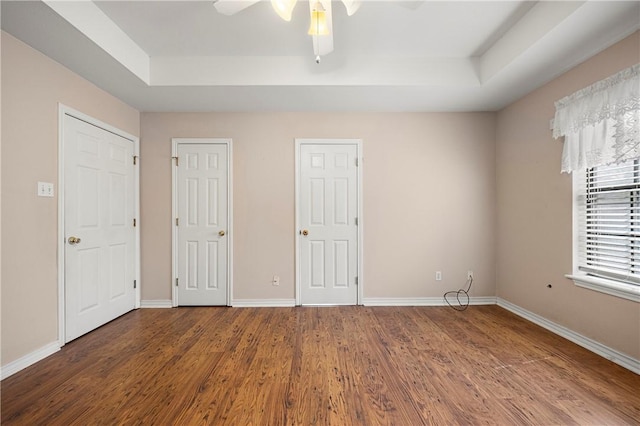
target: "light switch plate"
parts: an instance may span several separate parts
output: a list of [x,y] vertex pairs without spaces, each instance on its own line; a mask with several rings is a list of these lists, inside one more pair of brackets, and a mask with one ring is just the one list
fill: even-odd
[[41,197],[54,197],[54,187],[53,183],[45,182],[38,182],[37,191],[37,195]]

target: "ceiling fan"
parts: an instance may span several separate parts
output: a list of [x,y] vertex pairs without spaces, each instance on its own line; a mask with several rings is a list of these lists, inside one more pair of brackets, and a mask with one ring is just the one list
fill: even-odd
[[[320,63],[320,57],[333,51],[332,10],[332,0],[309,0],[310,16],[311,21],[308,34],[312,36],[314,53],[316,56],[316,63]],[[219,13],[226,15],[233,15],[260,1],[261,0],[214,0],[214,6]],[[272,7],[279,16],[286,21],[290,21],[294,7],[296,6],[297,0],[271,0]],[[347,12],[348,16],[353,15],[359,8],[362,0],[342,0]]]

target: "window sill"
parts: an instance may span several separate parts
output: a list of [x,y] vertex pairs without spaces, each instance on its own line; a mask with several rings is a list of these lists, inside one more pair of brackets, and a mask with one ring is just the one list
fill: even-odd
[[591,276],[583,274],[567,274],[565,277],[572,279],[577,286],[585,288],[636,302],[640,302],[640,287],[633,285]]

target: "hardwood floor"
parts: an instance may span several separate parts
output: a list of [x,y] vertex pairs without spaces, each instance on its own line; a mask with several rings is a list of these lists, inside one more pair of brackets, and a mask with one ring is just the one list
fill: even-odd
[[444,307],[204,308],[152,309],[134,311],[69,344],[59,352],[1,382],[2,425],[104,425],[127,424],[171,425],[310,425],[531,424],[640,424],[640,377],[497,306],[477,306],[460,313]]

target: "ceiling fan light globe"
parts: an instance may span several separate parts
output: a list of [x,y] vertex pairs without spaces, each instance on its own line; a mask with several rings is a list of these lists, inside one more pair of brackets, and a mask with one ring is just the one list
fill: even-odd
[[323,10],[313,10],[311,13],[311,20],[308,32],[309,35],[328,35],[329,31],[326,18],[326,12]]

